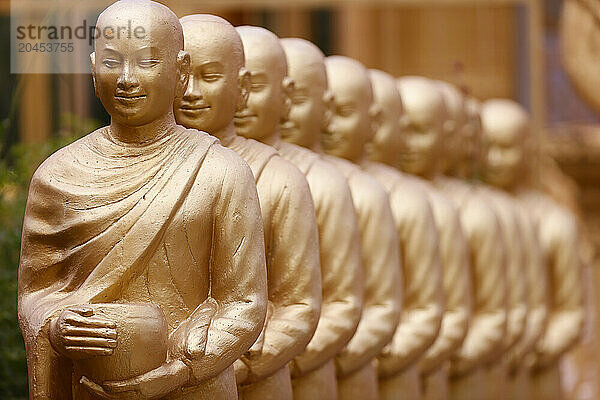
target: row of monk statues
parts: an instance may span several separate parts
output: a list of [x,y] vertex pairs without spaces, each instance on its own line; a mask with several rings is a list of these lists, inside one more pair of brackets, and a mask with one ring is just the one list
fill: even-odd
[[448,83],[415,76],[396,78],[343,56],[326,56],[313,44],[300,38],[279,38],[267,29],[251,26],[235,27],[220,17],[200,13],[179,18],[165,6],[148,0],[120,0],[101,12],[98,28],[130,22],[149,33],[142,38],[98,37],[90,60],[95,91],[112,121],[52,155],[39,167],[31,181],[23,230],[18,292],[19,320],[27,349],[30,399],[73,399],[416,400],[561,399],[560,358],[578,342],[584,320],[580,250],[577,223],[572,215],[535,187],[535,143],[526,111],[514,101],[498,99],[481,102]]

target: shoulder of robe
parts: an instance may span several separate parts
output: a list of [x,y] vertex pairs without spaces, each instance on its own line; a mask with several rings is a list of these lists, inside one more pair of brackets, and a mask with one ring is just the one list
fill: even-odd
[[542,234],[554,237],[559,240],[562,238],[569,239],[569,240],[578,235],[578,225],[576,217],[567,209],[550,199],[549,198],[544,206],[544,213],[540,220]]
[[457,219],[458,212],[452,200],[439,189],[432,184],[425,181],[423,184],[423,188],[428,196],[432,210],[438,226],[448,226],[452,221]]
[[83,150],[86,149],[86,144],[96,136],[100,134],[101,128],[71,143],[52,154],[37,168],[32,177],[31,183],[31,187],[40,184],[51,183],[52,179],[57,175],[61,175],[70,170],[75,160],[74,155]]
[[207,173],[219,178],[226,174],[227,175],[234,176],[245,179],[250,179],[254,184],[254,179],[249,166],[236,152],[223,146],[217,140],[209,149],[207,153],[202,166],[201,173]]
[[487,232],[498,227],[498,217],[492,207],[488,203],[486,198],[482,195],[478,195],[474,192],[472,196],[467,199],[462,209],[462,217],[463,222],[478,230],[480,232]]
[[377,213],[380,207],[390,207],[389,198],[387,193],[382,185],[371,176],[357,168],[356,173],[350,178],[356,180],[356,185],[358,190],[354,190],[352,193],[353,198],[357,201],[363,203],[365,207]]
[[341,199],[350,194],[350,190],[346,179],[343,175],[333,164],[322,159],[319,158],[314,160],[313,164],[307,175],[307,180],[309,181],[311,190],[316,197],[325,193],[330,193],[334,198]]
[[259,182],[266,179],[266,182],[270,187],[279,191],[283,194],[288,193],[292,195],[297,193],[300,197],[302,193],[306,193],[310,195],[310,190],[305,175],[293,164],[277,154],[270,158],[263,171],[259,180]]
[[428,214],[432,215],[432,209],[430,200],[427,194],[421,185],[411,177],[403,174],[398,181],[391,195],[392,208],[402,211],[415,220],[420,220],[423,216]]

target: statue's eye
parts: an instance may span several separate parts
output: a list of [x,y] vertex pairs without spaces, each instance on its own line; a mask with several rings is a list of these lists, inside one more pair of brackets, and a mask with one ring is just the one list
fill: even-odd
[[159,64],[160,62],[159,60],[155,59],[143,59],[138,62],[139,66],[143,68],[151,68]]
[[222,77],[222,74],[216,73],[204,73],[202,76],[203,80],[207,82],[214,82],[218,80]]
[[267,85],[263,83],[252,83],[251,87],[251,91],[254,92],[259,92],[263,90],[267,87]]
[[104,59],[102,63],[108,68],[114,68],[118,67],[121,63],[119,60],[113,59]]

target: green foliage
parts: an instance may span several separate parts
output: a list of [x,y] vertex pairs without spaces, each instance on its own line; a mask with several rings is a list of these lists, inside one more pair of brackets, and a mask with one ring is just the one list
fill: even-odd
[[[24,345],[17,320],[17,273],[19,261],[21,232],[28,187],[31,177],[37,168],[50,154],[81,136],[92,131],[100,125],[95,120],[86,120],[70,115],[65,115],[60,118],[59,136],[44,143],[33,145],[14,145],[5,159],[0,159],[0,327],[0,399],[27,399],[27,376]],[[2,137],[2,125],[0,125],[0,137]]]

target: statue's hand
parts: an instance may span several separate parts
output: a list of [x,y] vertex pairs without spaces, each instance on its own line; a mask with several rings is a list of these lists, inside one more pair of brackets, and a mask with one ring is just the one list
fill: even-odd
[[65,356],[73,360],[112,355],[114,349],[117,343],[117,337],[116,322],[100,316],[95,316],[92,308],[86,305],[80,305],[71,307],[61,312],[59,316],[50,322],[50,339],[53,346],[56,350]]
[[190,381],[191,373],[187,365],[180,360],[174,360],[168,362],[157,368],[141,375],[130,379],[119,381],[105,381],[102,385],[105,392],[117,399],[120,394],[133,391],[138,393],[143,399],[158,399],[183,386]]

